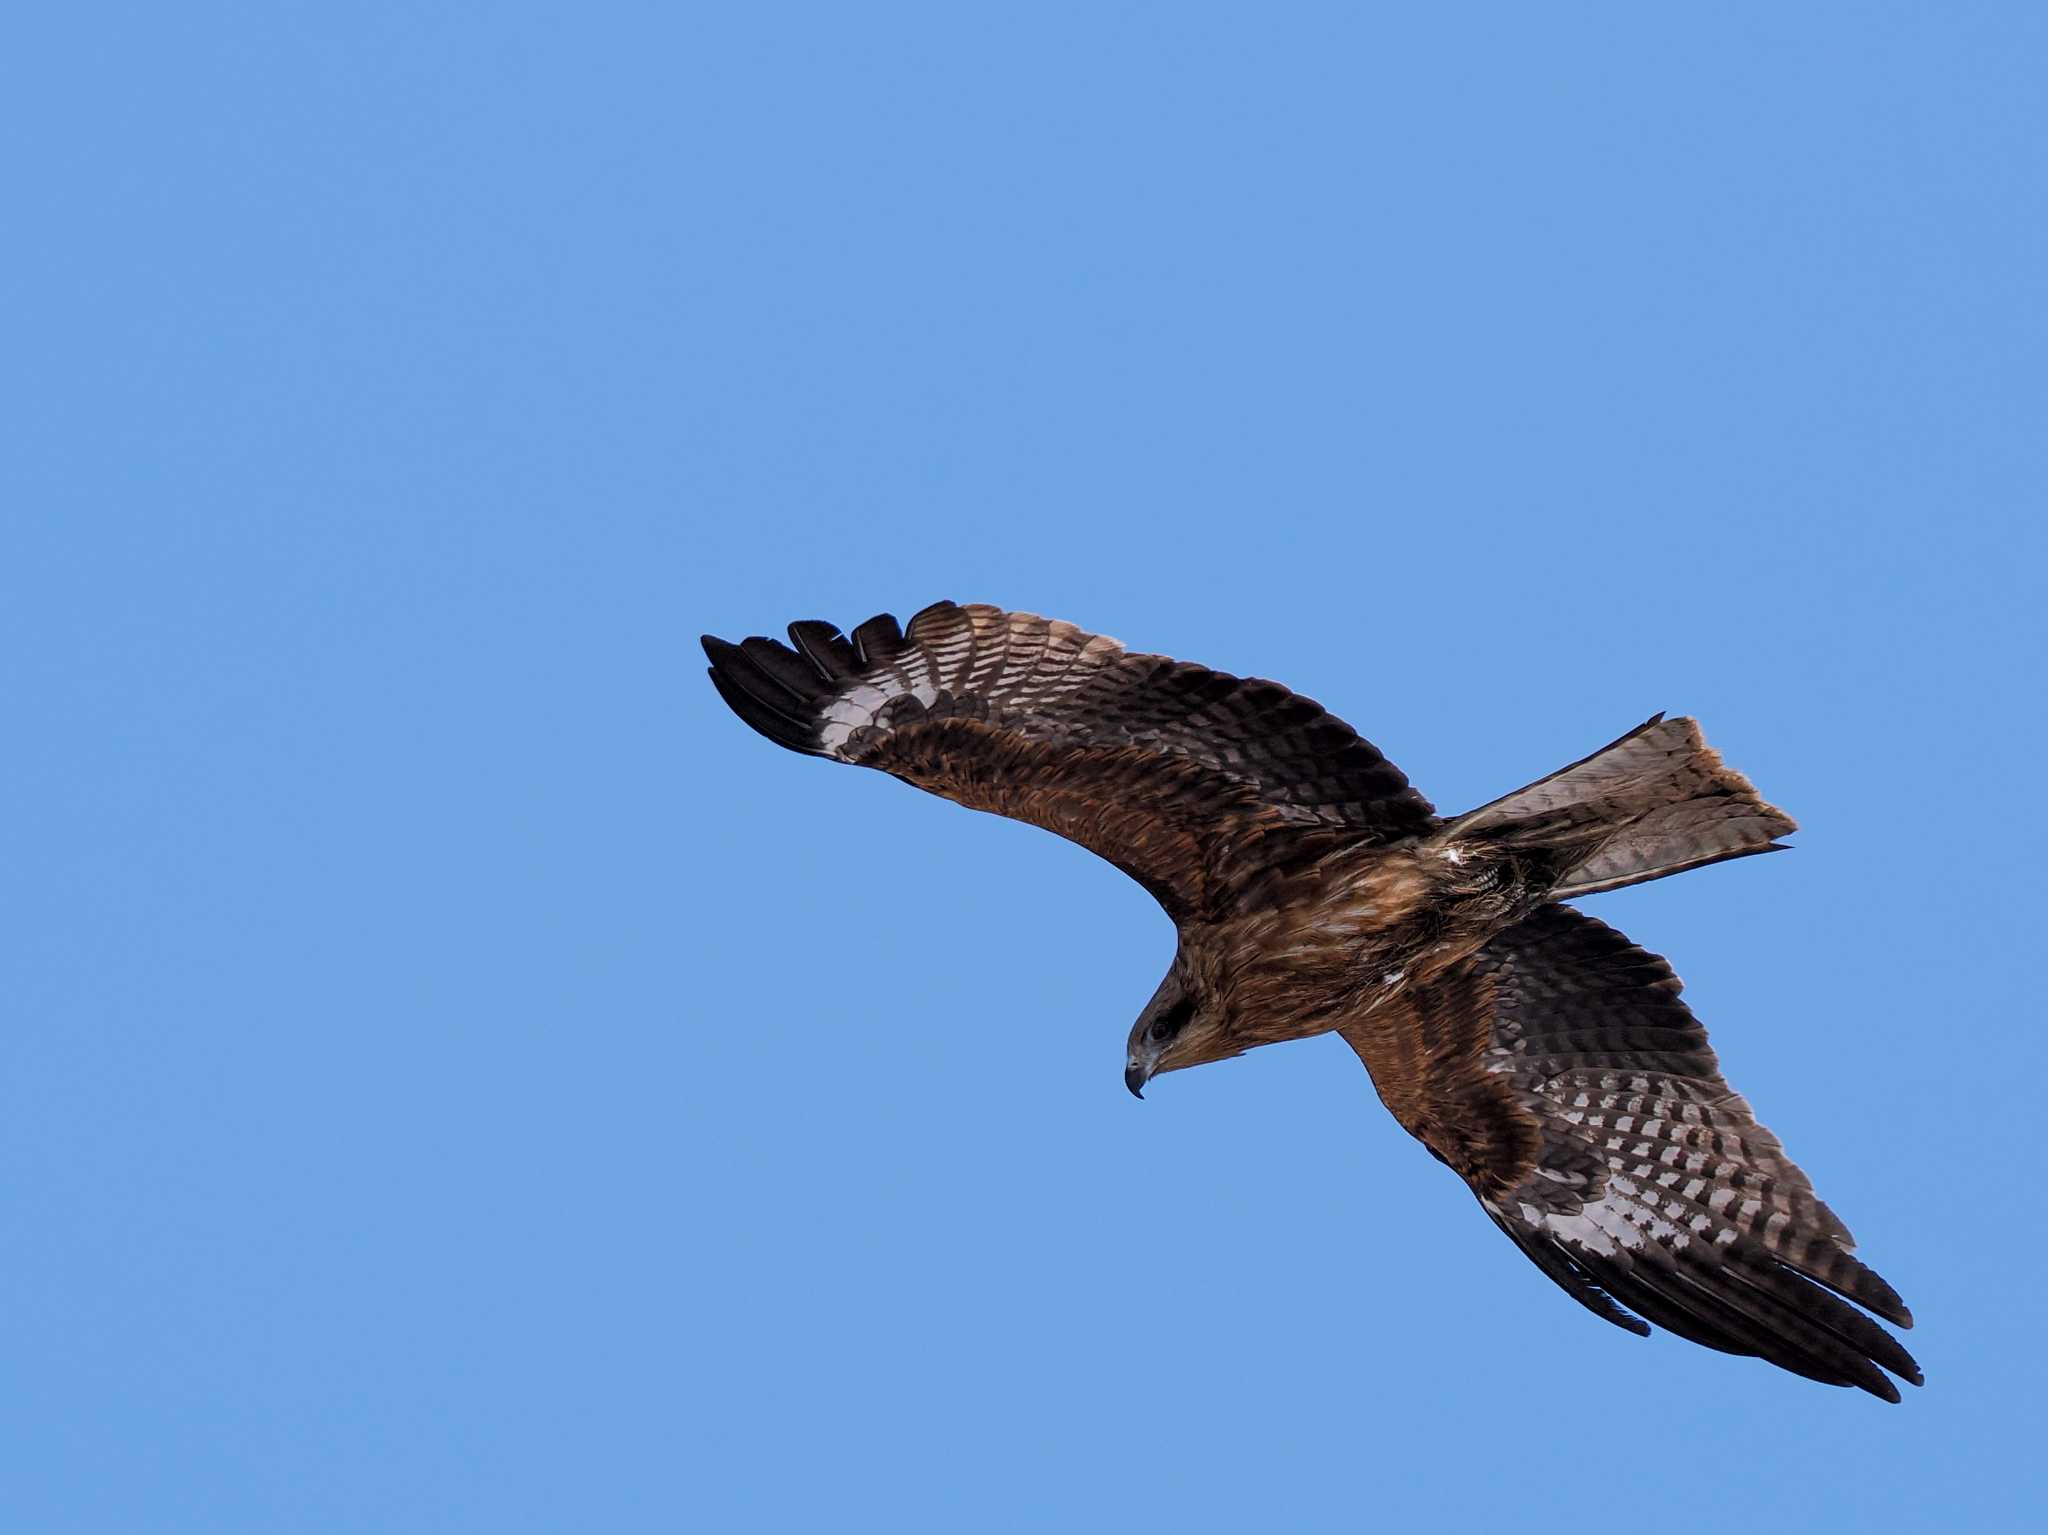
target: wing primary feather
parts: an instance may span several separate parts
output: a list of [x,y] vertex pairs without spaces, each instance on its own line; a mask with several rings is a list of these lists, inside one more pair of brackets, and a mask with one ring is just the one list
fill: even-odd
[[1915,1325],[1910,1309],[1889,1283],[1855,1257],[1830,1243],[1828,1255],[1831,1261],[1824,1266],[1786,1261],[1787,1266],[1828,1291],[1864,1307],[1899,1327],[1909,1329]]
[[796,652],[773,640],[754,635],[741,643],[740,650],[761,673],[785,692],[792,701],[805,706],[820,704],[829,696],[829,691],[814,671]]
[[834,625],[820,620],[800,620],[789,625],[787,631],[792,642],[824,682],[835,684],[855,676],[858,663],[851,646]]
[[1494,1222],[1539,1269],[1596,1316],[1639,1337],[1649,1337],[1651,1327],[1643,1320],[1630,1315],[1562,1252],[1540,1238],[1520,1231],[1500,1214],[1491,1203],[1481,1200]]
[[1917,1362],[1899,1342],[1870,1319],[1815,1284],[1776,1264],[1732,1266],[1726,1271],[1736,1282],[1784,1307],[1917,1386],[1925,1383]]
[[[823,755],[819,740],[819,709],[791,696],[789,689],[760,668],[743,648],[708,635],[700,640],[710,662],[709,675],[721,698],[753,729],[779,744],[809,755]],[[800,665],[792,655],[791,663]]]
[[1769,1340],[1771,1349],[1762,1356],[1788,1368],[1798,1368],[1785,1362],[1796,1357],[1812,1369],[1833,1373],[1843,1383],[1852,1384],[1895,1404],[1901,1400],[1898,1390],[1877,1364],[1790,1306],[1772,1303],[1761,1291],[1751,1290],[1746,1294],[1735,1288],[1710,1289],[1702,1279],[1678,1270],[1675,1276],[1692,1294],[1720,1304],[1725,1310],[1754,1324]]
[[855,627],[850,639],[858,664],[864,669],[899,654],[904,648],[903,632],[892,615],[882,612]]
[[1735,1355],[1756,1356],[1760,1350],[1756,1339],[1730,1332],[1660,1294],[1657,1289],[1638,1280],[1628,1265],[1614,1262],[1604,1263],[1589,1254],[1574,1254],[1552,1239],[1551,1245],[1558,1256],[1587,1279],[1602,1286],[1617,1296],[1625,1296],[1628,1305],[1641,1313],[1646,1322],[1710,1348]]
[[715,666],[706,671],[717,691],[734,713],[758,733],[779,745],[806,755],[821,756],[826,755],[816,743],[815,732],[807,726],[801,726],[776,710],[763,704],[743,690]]
[[1771,1364],[1826,1385],[1845,1386],[1858,1383],[1789,1341],[1732,1310],[1708,1291],[1688,1296],[1637,1272],[1632,1265],[1585,1252],[1577,1259],[1612,1292],[1673,1334],[1718,1351],[1762,1358]]
[[[1853,1384],[1890,1401],[1899,1401],[1896,1388],[1860,1346],[1850,1344],[1813,1317],[1803,1306],[1792,1305],[1753,1281],[1738,1250],[1722,1251],[1706,1264],[1672,1252],[1653,1242],[1605,1258],[1589,1250],[1581,1261],[1601,1275],[1607,1288],[1648,1317],[1661,1301],[1710,1330],[1742,1340],[1747,1351],[1797,1373],[1836,1384]],[[1673,1325],[1673,1330],[1702,1342],[1708,1341],[1692,1329]],[[1811,1296],[1822,1294],[1808,1285]]]
[[764,670],[744,648],[710,636],[702,638],[703,648],[719,675],[764,707],[782,714],[796,724],[807,724],[803,699],[786,684],[777,680]]
[[926,606],[915,613],[903,624],[904,634],[922,633],[924,625],[935,620],[940,616],[959,611],[959,604],[949,599],[943,599]]

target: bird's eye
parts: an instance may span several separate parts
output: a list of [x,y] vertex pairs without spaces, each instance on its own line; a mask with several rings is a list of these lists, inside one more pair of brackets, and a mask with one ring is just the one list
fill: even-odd
[[1177,1034],[1186,1022],[1192,1011],[1191,1005],[1184,1003],[1161,1014],[1148,1028],[1148,1035],[1154,1042],[1164,1042]]

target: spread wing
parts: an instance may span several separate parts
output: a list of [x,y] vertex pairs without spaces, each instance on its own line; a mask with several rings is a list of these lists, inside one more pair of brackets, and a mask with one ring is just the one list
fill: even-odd
[[705,637],[711,680],[730,707],[758,732],[793,750],[880,769],[951,800],[1051,829],[1110,860],[1149,888],[1176,918],[1217,909],[1282,848],[1392,839],[1426,832],[1436,823],[1430,805],[1375,748],[1318,705],[1273,682],[1241,679],[1161,656],[1126,652],[1117,641],[1056,621],[987,606],[941,603],[919,612],[902,631],[888,614],[861,623],[848,639],[822,621],[791,624],[792,648],[758,636],[736,645]]
[[1722,1352],[1755,1355],[1808,1378],[1900,1399],[1885,1370],[1919,1385],[1922,1373],[1898,1341],[1841,1296],[1904,1328],[1912,1317],[1892,1288],[1853,1256],[1853,1238],[1743,1099],[1730,1089],[1668,963],[1576,909],[1549,904],[1426,987],[1345,1031],[1396,1118],[1471,1185],[1490,1217],[1542,1271],[1599,1317],[1643,1335],[1648,1321]]

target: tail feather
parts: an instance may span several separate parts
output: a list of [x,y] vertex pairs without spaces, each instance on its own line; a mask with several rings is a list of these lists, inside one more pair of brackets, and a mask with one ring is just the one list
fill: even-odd
[[1588,757],[1454,820],[1443,831],[1445,837],[1483,836],[1508,847],[1555,850],[1563,871],[1551,894],[1560,900],[1643,882],[1723,860],[1783,849],[1774,839],[1797,829],[1791,818],[1762,799],[1748,779],[1726,765],[1705,741],[1695,720],[1658,716]]

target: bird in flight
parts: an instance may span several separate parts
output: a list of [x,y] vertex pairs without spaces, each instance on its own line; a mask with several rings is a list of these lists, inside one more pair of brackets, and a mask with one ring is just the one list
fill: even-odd
[[1128,1036],[1124,1082],[1135,1095],[1157,1075],[1334,1030],[1356,1050],[1393,1117],[1469,1186],[1488,1216],[1542,1272],[1597,1316],[1643,1336],[1653,1323],[1705,1346],[1898,1402],[1891,1375],[1920,1384],[1917,1363],[1866,1311],[1904,1328],[1912,1318],[1894,1290],[1854,1256],[1852,1236],[1726,1080],[1669,964],[1564,901],[1775,848],[1795,824],[1720,760],[1692,720],[1655,718],[1579,762],[1460,816],[1443,817],[1376,748],[1318,705],[1273,682],[1232,677],[1030,614],[942,601],[900,625],[884,613],[843,634],[820,620],[790,624],[790,641],[703,639],[718,694],[757,733],[796,751],[878,769],[953,801],[1047,828],[1106,858],[1153,894],[1178,928],[1176,957]]

